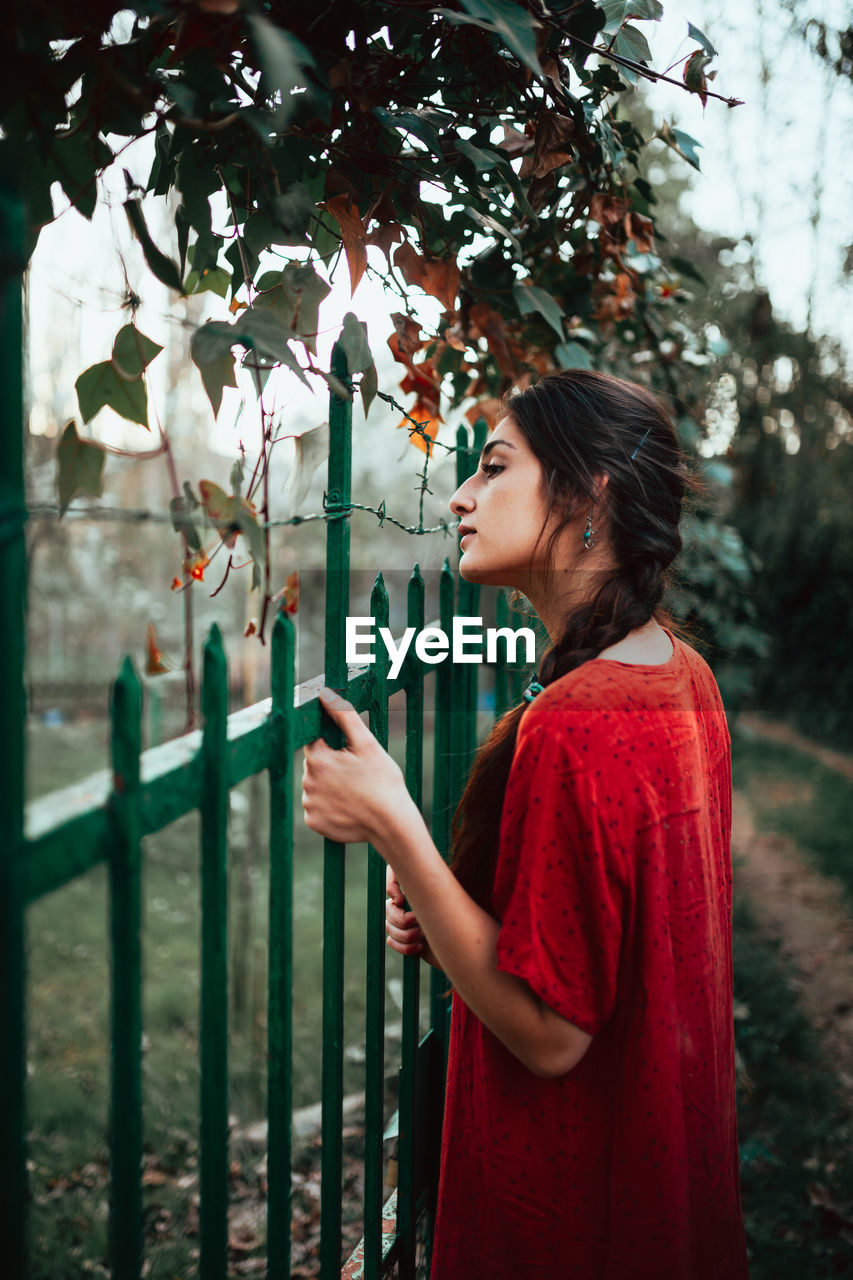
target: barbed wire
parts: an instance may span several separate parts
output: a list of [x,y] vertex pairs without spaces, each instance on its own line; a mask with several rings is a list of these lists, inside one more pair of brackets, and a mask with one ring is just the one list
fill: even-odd
[[[408,525],[387,513],[384,501],[378,507],[357,503],[344,504],[327,511],[294,515],[261,523],[260,528],[276,528],[322,520],[347,518],[354,509],[378,516],[379,528],[386,522],[409,534],[420,535],[440,532],[450,536],[455,532],[455,523],[442,518],[434,526]],[[81,519],[100,520],[136,524],[144,523],[177,525],[182,524],[199,524],[198,518],[169,512],[101,506],[77,507],[71,505],[62,518],[74,517]],[[59,518],[59,504],[43,503],[28,504],[27,511],[29,520]]]

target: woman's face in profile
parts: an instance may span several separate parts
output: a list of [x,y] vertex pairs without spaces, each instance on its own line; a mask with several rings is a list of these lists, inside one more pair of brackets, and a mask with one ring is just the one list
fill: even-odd
[[484,584],[514,586],[524,591],[530,573],[543,568],[550,523],[542,530],[548,514],[547,493],[542,467],[513,418],[507,414],[497,425],[484,447],[477,470],[456,490],[448,505],[460,522],[460,575],[465,580]]

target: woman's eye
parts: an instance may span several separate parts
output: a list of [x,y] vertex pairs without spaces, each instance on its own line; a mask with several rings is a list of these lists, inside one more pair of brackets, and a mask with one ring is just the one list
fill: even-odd
[[481,463],[481,471],[490,478],[498,474],[504,470],[504,467],[495,463]]

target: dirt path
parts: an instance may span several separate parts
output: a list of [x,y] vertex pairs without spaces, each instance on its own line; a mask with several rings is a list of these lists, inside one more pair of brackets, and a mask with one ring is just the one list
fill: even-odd
[[794,985],[804,1010],[822,1039],[828,1066],[837,1077],[849,1108],[853,1111],[853,922],[845,909],[842,885],[807,865],[794,842],[776,834],[757,831],[748,801],[742,793],[734,792],[732,846],[735,865],[735,893],[746,894],[762,932],[782,940],[781,953],[791,960],[795,971]]
[[[767,935],[782,939],[782,953],[792,961],[796,974],[795,985],[803,1007],[821,1037],[828,1065],[836,1075],[849,1107],[853,1111],[853,920],[845,906],[845,894],[839,882],[822,874],[806,862],[793,841],[772,833],[757,832],[746,796],[735,793],[732,840],[735,863],[735,888],[748,896],[758,923]],[[853,781],[853,758],[807,738],[786,724],[751,713],[739,716],[738,724],[761,737],[793,746]]]
[[738,717],[737,724],[756,734],[769,740],[785,743],[813,756],[826,766],[853,780],[853,758],[840,752],[827,747],[801,734],[789,725],[773,720],[764,718],[756,713],[741,713]]

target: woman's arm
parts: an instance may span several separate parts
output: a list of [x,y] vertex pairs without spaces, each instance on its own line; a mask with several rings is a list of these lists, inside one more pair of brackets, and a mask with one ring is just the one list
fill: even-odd
[[303,797],[306,825],[339,842],[369,841],[393,869],[437,961],[464,1002],[497,1037],[535,1074],[545,1077],[561,1076],[572,1069],[585,1053],[592,1039],[544,1003],[523,979],[497,970],[497,941],[501,926],[470,897],[447,866],[431,839],[420,814],[407,791],[401,771],[375,739],[351,705],[330,691],[322,692],[323,707],[346,735],[347,746],[335,751],[320,739],[306,746]]

